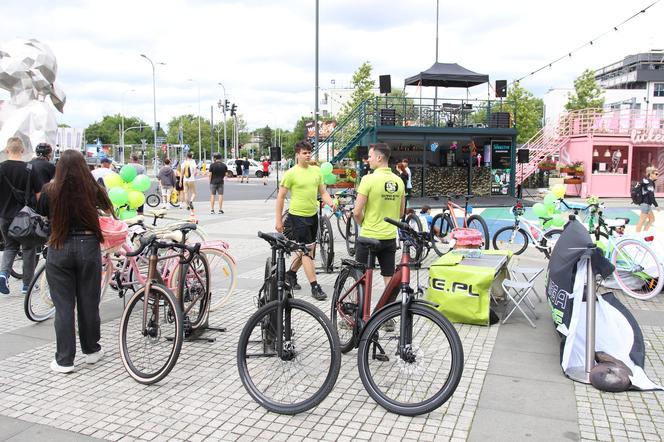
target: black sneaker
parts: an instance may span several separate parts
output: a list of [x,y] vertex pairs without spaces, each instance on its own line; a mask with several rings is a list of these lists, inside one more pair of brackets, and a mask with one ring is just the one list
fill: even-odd
[[292,289],[293,290],[301,290],[301,286],[298,284],[297,280],[297,276],[287,272],[286,275],[286,282]]
[[313,298],[319,301],[323,301],[326,300],[327,296],[323,291],[322,287],[319,284],[311,288]]

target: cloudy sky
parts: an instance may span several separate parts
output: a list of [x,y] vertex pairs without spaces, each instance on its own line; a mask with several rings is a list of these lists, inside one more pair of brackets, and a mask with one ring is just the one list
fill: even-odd
[[[228,100],[238,103],[239,110],[251,128],[266,126],[292,128],[300,115],[310,115],[314,106],[314,64],[315,0],[195,0],[127,1],[25,0],[19,1],[1,0],[0,44],[15,38],[35,38],[47,43],[58,57],[58,82],[67,95],[65,111],[58,121],[81,128],[107,114],[123,113],[152,121],[152,69],[141,53],[167,65],[157,65],[157,119],[164,125],[175,115],[198,112],[198,89],[200,85],[201,113],[209,119],[211,105],[224,96],[219,81],[224,84]],[[491,80],[519,78],[604,32],[656,0],[560,0],[553,2],[511,0],[477,0],[470,2],[440,0],[439,62],[456,62],[472,70],[490,75]],[[403,79],[429,67],[435,60],[436,0],[320,0],[320,87],[348,84],[354,71],[364,61],[372,62],[374,78],[391,73],[393,87],[402,87]],[[551,87],[569,87],[576,76],[586,68],[600,68],[633,53],[664,47],[664,2],[660,2],[647,12],[573,56],[521,83],[540,97]],[[470,90],[477,97],[486,97],[486,87],[480,86]],[[215,121],[221,117],[215,108]],[[0,91],[0,100],[8,96]]]

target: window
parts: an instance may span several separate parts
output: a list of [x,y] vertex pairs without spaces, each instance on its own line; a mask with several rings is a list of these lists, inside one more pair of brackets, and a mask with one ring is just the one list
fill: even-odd
[[654,86],[654,91],[653,95],[656,97],[664,97],[664,83],[655,83]]

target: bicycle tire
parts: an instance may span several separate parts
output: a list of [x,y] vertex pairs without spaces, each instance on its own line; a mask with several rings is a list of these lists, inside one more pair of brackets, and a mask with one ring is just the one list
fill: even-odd
[[[417,232],[419,233],[423,232],[423,226],[419,216],[411,212],[405,219],[406,224],[407,224]],[[412,244],[412,248],[416,251],[412,258],[414,262],[419,263],[422,259],[426,258],[424,247],[420,244]]]
[[432,220],[432,225],[430,235],[430,241],[434,250],[439,257],[447,253],[451,249],[449,241],[450,239],[449,235],[454,225],[449,214],[436,214]]
[[102,272],[100,294],[100,305],[105,296],[105,295],[108,290],[111,281],[113,277],[113,272],[114,268],[113,263],[110,259],[102,258]]
[[[28,319],[34,322],[42,322],[54,316],[55,312],[55,307],[52,302],[45,270],[46,266],[44,262],[38,267],[32,280],[29,286],[28,291],[24,299],[24,311]],[[42,308],[38,307],[43,304]]]
[[334,253],[334,241],[331,222],[326,216],[321,216],[319,220],[319,241],[320,257],[323,270],[327,273],[333,273]]
[[341,214],[340,216],[336,216],[336,222],[338,230],[340,234],[345,241],[346,237],[346,231],[345,233],[348,215],[346,210],[342,210]]
[[[188,321],[191,330],[195,330],[206,325],[209,314],[210,284],[210,272],[208,262],[206,256],[199,251],[192,258],[190,262],[184,265],[185,272],[177,274],[178,278],[178,299],[183,312],[188,311],[185,317]],[[180,267],[178,266],[175,270],[179,272]]]
[[[438,408],[453,395],[462,377],[464,362],[462,343],[454,326],[441,313],[426,305],[419,303],[412,303],[409,308],[409,313],[413,322],[416,316],[427,319],[432,326],[437,326],[442,333],[432,339],[433,344],[442,347],[443,338],[450,347],[444,351],[437,350],[423,351],[421,345],[412,344],[416,353],[412,355],[413,361],[405,362],[390,348],[382,354],[388,357],[388,361],[376,359],[376,369],[390,363],[390,359],[399,366],[399,378],[394,374],[388,377],[386,389],[381,388],[381,382],[375,379],[368,359],[373,356],[374,341],[379,338],[379,329],[389,336],[390,331],[386,331],[386,323],[391,320],[397,322],[394,326],[396,331],[400,330],[401,303],[394,303],[380,311],[370,321],[361,336],[358,351],[358,371],[364,387],[372,398],[388,411],[401,415],[412,416],[428,413]],[[418,402],[406,403],[389,396],[398,388],[397,381],[412,373],[403,374],[406,371],[414,372],[419,371],[431,377],[433,382],[443,383],[440,388],[434,387],[424,388],[425,391],[436,391],[432,395]],[[381,349],[388,348],[388,344],[398,346],[399,339],[391,336]],[[445,373],[441,375],[432,370],[442,369]],[[411,321],[411,338],[416,339],[412,334],[414,325]],[[411,398],[415,392],[411,390],[407,394]],[[430,337],[431,332],[427,331],[423,336]],[[426,366],[421,370],[415,363]],[[450,356],[449,360],[445,356],[448,352]],[[413,382],[405,381],[410,386]],[[418,359],[417,352],[421,352]]]
[[[20,280],[23,279],[23,268],[22,270],[23,262],[23,258],[22,260],[23,253],[21,249],[19,248],[14,260],[12,267],[10,270],[10,276]],[[40,258],[41,253],[37,252],[41,249],[39,246],[35,252],[35,267],[38,265]]]
[[159,195],[155,194],[151,194],[146,197],[145,202],[148,206],[153,208],[158,206],[159,205],[161,201],[161,197]]
[[[292,321],[293,311],[302,312],[321,329],[329,345],[329,364],[322,360],[322,355],[315,356],[311,366],[299,365],[301,361],[295,361],[298,365],[296,370],[286,366],[293,360],[283,361],[267,351],[274,351],[274,342],[268,343],[261,337],[258,343],[250,338],[257,325],[263,337],[264,319],[277,314],[280,307],[280,301],[273,301],[258,309],[249,319],[242,330],[237,348],[237,365],[241,381],[251,397],[267,410],[282,414],[294,415],[308,410],[316,406],[326,398],[333,388],[339,374],[341,362],[341,355],[338,338],[325,314],[319,309],[311,304],[301,300],[289,299],[287,304],[291,310],[283,312],[285,318],[289,313]],[[287,403],[277,398],[271,397],[271,392],[262,390],[262,386],[257,384],[251,374],[253,366],[249,361],[265,362],[275,360],[277,368],[259,368],[257,373],[266,374],[269,378],[267,387],[274,386],[274,380],[281,378],[286,379],[276,388],[285,388],[289,397],[298,391],[311,390],[304,385],[304,379],[313,379],[316,369],[325,369],[324,377],[319,386],[313,386],[314,391],[303,400]],[[316,329],[298,330],[296,326],[292,336],[291,343],[296,350],[299,344],[294,338],[311,338]],[[249,345],[260,345],[263,349],[263,354],[248,354]],[[281,377],[276,371],[281,368],[287,373]],[[321,342],[319,347],[326,345]],[[303,353],[301,348],[298,355]]]
[[359,284],[355,289],[342,299],[339,298],[346,290],[346,282],[350,279],[351,283],[348,286],[348,290],[356,281],[360,280],[363,274],[357,269],[350,267],[345,267],[339,274],[334,285],[334,291],[331,306],[331,311],[330,320],[339,337],[340,349],[342,353],[347,353],[356,347],[358,335],[357,326],[360,322],[362,318],[364,295],[364,284]]
[[[155,311],[154,305],[157,305],[156,310],[164,310],[158,314],[164,316],[161,323],[163,327],[163,321],[169,321],[173,326],[173,335],[169,341],[167,336],[163,336],[161,327],[157,330],[151,329],[152,336],[147,336],[143,333],[142,324],[143,298],[144,300],[145,287],[140,288],[129,300],[122,314],[119,333],[120,339],[120,353],[122,362],[129,375],[137,382],[148,385],[158,382],[166,377],[171,371],[177,362],[181,349],[184,336],[184,328],[182,312],[173,293],[165,286],[158,284],[151,284],[151,292],[156,299],[148,299],[148,313],[154,315]],[[170,342],[165,348],[168,352],[163,363],[155,370],[145,372],[137,366],[137,362],[130,353],[130,347],[127,341],[130,334],[145,343],[139,345],[145,354],[146,349],[158,342]],[[138,330],[130,332],[128,328],[131,314],[136,307],[138,311]],[[150,363],[157,359],[149,357]],[[150,323],[155,319],[152,315]]]
[[491,244],[490,240],[489,231],[488,227],[484,219],[479,215],[470,215],[466,221],[466,227],[481,231],[483,236],[484,242],[484,247],[486,250],[490,249]]
[[[554,246],[563,231],[562,229],[552,229],[543,234],[543,238],[540,244],[543,248],[542,250],[546,258],[549,259]],[[553,245],[550,244],[553,243]]]
[[[499,228],[494,234],[492,241],[493,248],[496,250],[511,250],[514,255],[520,255],[527,249],[529,242],[529,237],[524,229],[512,225]],[[506,238],[500,237],[504,232],[509,232]],[[514,248],[505,247],[507,245],[514,245]],[[516,241],[518,237],[522,240],[520,242]]]
[[[214,311],[220,308],[226,304],[234,292],[237,285],[237,267],[233,259],[225,252],[215,248],[202,247],[200,251],[205,254],[208,260],[211,278],[210,303],[209,311]],[[217,279],[221,277],[225,278],[221,283],[217,283]],[[228,285],[224,282],[228,280]]]
[[[615,266],[614,277],[616,281],[625,294],[633,298],[641,300],[648,300],[658,295],[661,291],[664,284],[663,270],[662,266],[659,262],[655,253],[650,247],[638,240],[632,239],[623,239],[616,243],[611,254],[611,263]],[[632,266],[636,265],[639,270],[637,271],[625,269],[620,269],[621,266],[618,260],[634,259],[634,255],[633,251],[625,251],[628,246],[639,248],[644,252],[644,256],[649,255],[649,262],[641,262],[637,264],[631,263]],[[648,269],[651,273],[645,273],[645,265],[648,265]],[[652,275],[653,269],[657,271],[657,275]]]
[[355,239],[359,233],[359,229],[355,220],[353,216],[349,216],[347,220],[346,227],[346,237],[345,239],[347,251],[350,257],[355,256]]

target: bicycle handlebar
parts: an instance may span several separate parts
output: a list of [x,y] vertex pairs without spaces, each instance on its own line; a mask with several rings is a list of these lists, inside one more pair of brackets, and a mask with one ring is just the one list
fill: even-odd
[[[130,251],[125,254],[128,257],[133,257],[142,253],[146,247],[157,240],[159,233],[155,232],[151,232],[139,238],[139,246],[137,249]],[[187,246],[176,242],[164,243],[162,242],[157,244],[159,248],[165,248],[170,247],[179,248],[183,248],[193,253],[195,246]],[[187,223],[172,230],[182,231],[185,236],[187,232],[197,229],[197,225],[193,223]],[[195,245],[200,249],[200,243]]]
[[282,234],[277,232],[273,233],[264,233],[258,230],[257,236],[266,241],[273,247],[284,249],[285,251],[290,252],[300,250],[306,253],[308,250],[306,244],[293,241],[289,239]]
[[392,219],[388,217],[385,217],[384,220],[386,222],[393,225],[402,230],[407,231],[411,233],[417,233],[413,228],[406,223]]

